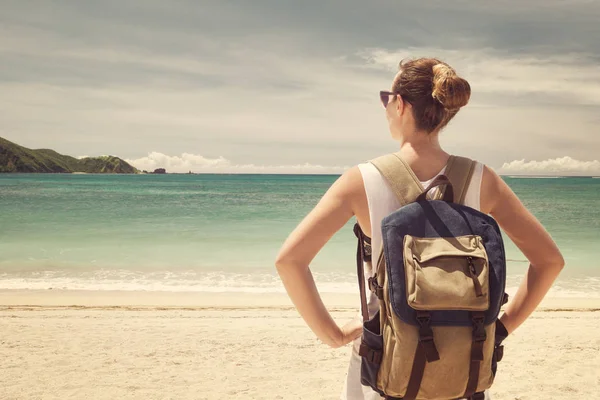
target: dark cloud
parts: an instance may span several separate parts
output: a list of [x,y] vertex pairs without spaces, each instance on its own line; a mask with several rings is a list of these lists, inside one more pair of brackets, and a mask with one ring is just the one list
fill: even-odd
[[600,47],[600,3],[593,1],[499,1],[495,2],[465,1],[429,1],[425,2],[376,0],[372,1],[346,0],[302,2],[285,0],[223,1],[158,1],[150,0],[128,1],[39,1],[4,2],[0,22],[23,27],[34,27],[47,34],[60,36],[72,42],[97,46],[133,46],[149,49],[159,49],[164,53],[192,51],[198,48],[193,38],[243,42],[268,38],[261,46],[282,50],[288,45],[302,44],[305,50],[311,46],[315,52],[334,50],[344,53],[349,49],[375,46],[389,48],[416,46],[447,48],[491,47],[507,51],[548,52],[579,51],[597,54]]

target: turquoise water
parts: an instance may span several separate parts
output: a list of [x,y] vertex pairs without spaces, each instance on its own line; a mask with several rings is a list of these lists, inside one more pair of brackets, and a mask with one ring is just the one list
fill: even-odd
[[[97,290],[137,290],[278,292],[283,290],[274,271],[273,262],[279,247],[289,233],[314,205],[337,177],[308,175],[110,175],[0,174],[0,288],[39,289],[57,288]],[[504,178],[554,237],[568,262],[554,293],[558,295],[597,295],[600,291],[600,185],[600,179],[584,178]],[[321,290],[333,292],[356,292],[355,240],[352,230],[353,221],[349,221],[316,258],[311,266]],[[527,266],[524,258],[506,237],[509,262],[509,285],[515,286]]]

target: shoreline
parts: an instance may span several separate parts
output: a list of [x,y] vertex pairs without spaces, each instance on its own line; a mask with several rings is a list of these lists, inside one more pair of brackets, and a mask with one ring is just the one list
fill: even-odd
[[[162,310],[175,309],[197,310],[216,309],[258,309],[293,310],[294,306],[287,295],[282,293],[204,292],[97,291],[67,290],[56,289],[43,290],[0,289],[0,308],[5,309],[24,308],[39,309],[43,308],[80,309],[129,309],[133,310],[146,309],[158,309]],[[600,311],[600,298],[557,298],[549,297],[544,299],[536,311]],[[346,294],[324,293],[321,296],[327,308],[346,311],[359,310],[359,301],[358,294]]]

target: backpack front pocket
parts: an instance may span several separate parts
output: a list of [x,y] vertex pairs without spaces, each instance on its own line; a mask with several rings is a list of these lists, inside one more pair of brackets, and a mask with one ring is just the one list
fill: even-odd
[[406,283],[406,292],[408,305],[415,310],[450,310],[483,311],[489,309],[489,269],[487,255],[481,237],[475,235],[441,238],[419,238],[407,235],[404,239],[403,252]]

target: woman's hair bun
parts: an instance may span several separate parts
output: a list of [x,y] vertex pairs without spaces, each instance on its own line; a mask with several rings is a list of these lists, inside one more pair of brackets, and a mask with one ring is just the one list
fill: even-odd
[[441,62],[433,66],[433,74],[432,97],[436,100],[448,111],[456,111],[467,104],[469,100],[471,92],[469,83],[464,79],[458,76],[454,70],[447,64]]

